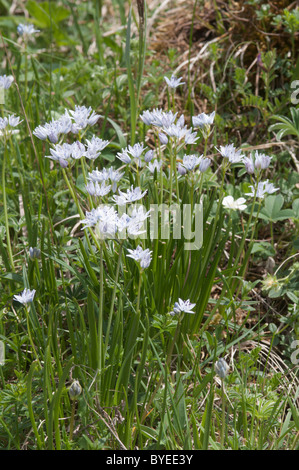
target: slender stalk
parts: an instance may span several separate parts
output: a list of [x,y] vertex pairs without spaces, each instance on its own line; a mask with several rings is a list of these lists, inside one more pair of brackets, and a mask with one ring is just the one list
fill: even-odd
[[71,416],[70,421],[69,438],[69,440],[72,441],[73,437],[74,424],[75,418],[75,414],[76,402],[74,399],[72,402]]
[[2,166],[2,183],[3,203],[4,217],[5,221],[6,235],[7,246],[8,254],[12,271],[13,271],[14,273],[15,269],[12,250],[10,236],[9,227],[8,212],[7,208],[6,191],[6,181],[5,174],[6,166],[7,150],[8,148],[6,144],[6,139],[4,142],[4,152]]

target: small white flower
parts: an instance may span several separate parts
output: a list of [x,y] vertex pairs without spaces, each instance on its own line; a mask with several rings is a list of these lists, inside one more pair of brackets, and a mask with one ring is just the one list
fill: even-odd
[[202,113],[196,116],[193,116],[192,118],[192,122],[194,127],[203,128],[207,126],[209,126],[213,124],[215,115],[215,111],[212,112],[212,113],[208,115],[209,114]]
[[27,40],[36,33],[40,32],[40,30],[35,29],[34,25],[30,24],[20,24],[17,26],[17,30],[19,34],[19,35],[23,37],[25,41]]
[[147,192],[147,190],[145,190],[142,194],[140,187],[133,188],[133,186],[131,186],[131,188],[127,190],[127,193],[123,192],[119,190],[119,196],[117,195],[113,196],[113,201],[117,204],[121,206],[126,204],[129,203],[134,202],[141,199]]
[[128,250],[129,254],[126,256],[132,258],[136,261],[139,262],[141,268],[144,269],[148,268],[151,262],[152,257],[151,256],[152,251],[148,249],[143,250],[142,246],[138,246],[135,250],[129,249]]
[[181,82],[182,78],[176,78],[174,74],[173,76],[172,74],[171,79],[169,79],[165,76],[164,78],[168,86],[173,89],[177,88],[180,85],[184,84],[186,82]]
[[110,192],[111,186],[112,185],[107,185],[103,182],[100,186],[98,182],[93,183],[95,182],[90,181],[85,187],[87,192],[91,195],[93,196],[102,197],[106,195]]
[[14,80],[13,76],[9,75],[11,76],[2,75],[4,76],[0,76],[0,88],[9,89]]
[[154,173],[156,169],[158,173],[159,172],[163,164],[163,162],[156,159],[152,161],[147,166],[150,172],[153,173]]
[[[256,197],[262,199],[264,198],[265,194],[271,194],[279,190],[279,188],[275,188],[273,184],[268,182],[268,180],[267,180],[263,182],[259,182],[258,185],[256,192]],[[255,190],[254,186],[250,185],[251,191],[250,193],[246,193],[246,195],[253,196],[255,195]]]
[[225,208],[235,210],[245,210],[247,206],[247,205],[243,204],[247,201],[245,199],[241,197],[236,200],[231,196],[226,196],[225,198],[224,196],[222,203]]
[[36,290],[30,290],[26,288],[25,288],[22,293],[21,295],[14,295],[14,300],[16,300],[18,302],[24,304],[22,305],[26,305],[29,303],[33,302]]
[[237,151],[233,144],[228,144],[230,145],[220,146],[220,149],[217,149],[224,158],[228,159],[230,163],[237,163],[243,161],[244,156],[245,155],[241,154],[241,150],[239,150]]
[[190,303],[190,301],[189,299],[185,301],[180,298],[179,298],[177,302],[174,303],[174,307],[172,312],[169,313],[172,315],[179,314],[183,312],[192,314],[196,313],[192,309],[196,306],[195,302],[194,304]]

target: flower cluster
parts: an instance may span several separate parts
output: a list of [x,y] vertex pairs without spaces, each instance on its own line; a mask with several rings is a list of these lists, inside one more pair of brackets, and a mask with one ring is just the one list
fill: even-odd
[[257,198],[262,199],[264,198],[266,194],[272,194],[277,191],[279,190],[279,188],[275,188],[273,184],[268,182],[268,180],[264,181],[262,181],[258,183],[257,188],[251,185],[250,188],[251,188],[251,192],[245,194],[254,197],[255,194]]
[[18,133],[18,130],[13,129],[23,121],[20,121],[20,117],[16,116],[13,114],[3,118],[0,117],[0,136],[3,135],[6,137],[12,134]]
[[[41,140],[49,139],[50,142],[56,144],[59,140],[61,134],[67,135],[70,131],[74,134],[78,134],[80,131],[85,129],[89,126],[94,126],[100,117],[100,115],[96,114],[90,107],[88,108],[84,106],[75,106],[75,110],[65,110],[65,112],[60,118],[56,119],[52,119],[51,122],[40,125],[34,129],[33,134]],[[93,156],[94,154],[92,151],[91,153]]]
[[83,228],[94,227],[96,235],[101,239],[106,238],[115,238],[118,234],[120,238],[123,238],[125,229],[129,235],[134,236],[140,235],[145,232],[141,230],[145,221],[149,216],[149,211],[145,212],[142,206],[138,208],[134,207],[129,215],[124,213],[120,216],[113,206],[109,205],[101,205],[96,208],[91,210],[90,212],[86,212],[86,218],[81,222],[85,225]]
[[91,182],[96,183],[101,183],[105,182],[110,181],[112,185],[112,191],[115,192],[117,188],[117,184],[121,179],[124,174],[125,173],[122,173],[118,170],[111,167],[107,168],[109,169],[103,168],[103,170],[97,170],[99,169],[94,170],[88,174],[88,178]]
[[126,164],[130,164],[135,162],[138,167],[142,167],[143,164],[151,161],[154,155],[153,150],[148,150],[144,155],[144,153],[147,148],[146,146],[145,148],[143,143],[137,143],[132,146],[129,146],[117,153],[117,158]]
[[185,123],[185,119],[183,114],[177,120],[177,113],[173,113],[171,110],[166,112],[160,109],[155,109],[152,111],[144,111],[142,115],[140,115],[141,120],[147,125],[151,125],[159,129],[159,138],[162,145],[167,145],[169,138],[173,140],[176,144],[182,142],[188,145],[194,144],[199,138],[192,128],[188,129]]
[[264,170],[268,168],[271,162],[272,157],[270,157],[257,151],[256,151],[254,157],[252,153],[249,157],[245,157],[243,161],[245,165],[246,171],[250,174],[258,173],[262,170]]
[[47,155],[46,157],[58,162],[64,168],[68,166],[71,160],[75,160],[79,159],[83,157],[94,160],[100,155],[102,150],[109,144],[109,141],[105,141],[99,138],[93,136],[91,141],[86,140],[85,144],[79,141],[75,141],[74,143],[70,144],[66,143],[60,144],[55,144],[50,150],[51,155]]

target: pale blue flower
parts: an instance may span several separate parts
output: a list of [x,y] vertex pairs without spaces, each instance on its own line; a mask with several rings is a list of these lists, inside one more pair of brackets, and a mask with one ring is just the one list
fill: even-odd
[[141,268],[144,269],[148,268],[151,262],[152,256],[151,258],[152,251],[148,250],[150,249],[145,249],[145,250],[140,246],[138,246],[135,250],[129,249],[128,250],[129,254],[126,256],[132,258],[139,263]]
[[143,193],[140,188],[141,187],[138,187],[134,188],[132,184],[131,188],[128,189],[126,193],[119,190],[119,195],[114,195],[112,199],[117,204],[121,206],[126,204],[129,203],[134,202],[141,199],[147,192],[147,190],[146,189]]
[[251,191],[250,193],[246,193],[246,195],[253,196],[255,195],[255,191],[256,191],[256,195],[257,198],[262,199],[264,198],[266,194],[271,194],[279,190],[279,188],[275,188],[273,184],[268,182],[268,180],[267,180],[263,182],[259,182],[258,185],[257,190],[255,190],[255,189],[254,186],[250,185]]
[[40,32],[40,30],[35,29],[35,28],[33,24],[20,24],[17,26],[17,30],[20,36],[21,36],[25,39],[23,40],[27,40],[36,33]]
[[94,182],[90,181],[85,187],[86,190],[90,195],[98,197],[103,197],[109,193],[111,189],[111,185],[107,185],[104,183],[101,184],[101,186],[98,182]]
[[36,290],[32,290],[25,288],[22,293],[21,295],[14,295],[13,299],[18,302],[24,304],[22,305],[27,305],[28,303],[32,303],[36,292]]
[[93,136],[91,140],[86,139],[86,150],[85,157],[89,159],[94,160],[99,156],[104,148],[106,148],[109,143],[109,141],[107,140],[103,140],[95,136]]
[[158,173],[159,172],[163,164],[163,162],[156,159],[152,161],[147,166],[150,172],[153,173],[154,173],[156,169]]
[[180,85],[184,84],[186,82],[181,82],[182,78],[176,78],[175,74],[174,76],[173,74],[170,79],[165,76],[164,78],[168,86],[173,89],[177,88]]
[[4,76],[0,76],[0,88],[7,89],[9,89],[12,84],[14,80],[13,76],[9,75],[11,76],[2,75]]
[[172,315],[172,316],[177,314],[178,315],[182,313],[188,313],[192,314],[196,313],[193,310],[196,305],[195,303],[191,303],[189,299],[185,301],[180,298],[179,298],[177,302],[174,303],[173,311],[169,313]]
[[212,112],[212,113],[208,115],[209,114],[202,113],[196,116],[193,116],[192,119],[193,126],[199,128],[203,128],[207,126],[209,126],[213,124],[215,115],[215,111]]
[[230,145],[220,146],[220,149],[217,149],[224,158],[228,159],[230,163],[238,163],[242,161],[243,161],[244,156],[241,152],[241,150],[236,150],[236,149],[233,144],[228,144]]

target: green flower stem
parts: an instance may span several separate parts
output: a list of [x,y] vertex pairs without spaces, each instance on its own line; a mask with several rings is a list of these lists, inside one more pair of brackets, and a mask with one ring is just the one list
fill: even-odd
[[103,257],[103,242],[101,242],[100,247],[100,292],[99,305],[98,328],[98,368],[100,381],[101,383],[101,376],[103,364],[103,317],[104,295],[104,281],[103,272],[104,268]]
[[29,310],[27,305],[25,305],[26,320],[27,326],[27,330],[30,344],[31,344],[34,355],[40,367],[41,368],[42,368],[40,360],[36,351],[34,343],[32,338],[30,325],[29,316]]
[[122,256],[122,253],[123,241],[121,241],[120,246],[117,265],[113,291],[111,300],[109,317],[108,322],[106,334],[105,346],[104,351],[104,359],[108,348],[108,343],[109,339],[110,331],[113,315],[115,301],[117,288],[118,281],[119,275]]
[[9,229],[8,212],[7,208],[6,191],[6,180],[5,175],[6,165],[7,151],[8,147],[6,144],[6,139],[4,142],[4,152],[2,166],[2,182],[3,204],[4,216],[5,222],[6,234],[7,246],[8,254],[12,271],[13,271],[14,273],[15,269],[12,250]]
[[69,436],[69,440],[72,441],[73,437],[74,424],[75,420],[75,412],[76,402],[74,399],[72,402],[71,416],[70,421]]
[[222,447],[224,446],[225,434],[226,425],[225,406],[225,395],[224,384],[224,380],[221,380],[221,386],[222,404],[222,414],[221,433],[220,442]]

